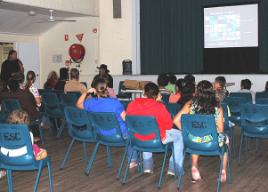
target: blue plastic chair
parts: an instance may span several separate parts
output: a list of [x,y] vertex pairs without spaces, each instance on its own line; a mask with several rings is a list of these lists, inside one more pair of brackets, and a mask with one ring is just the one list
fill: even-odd
[[[90,118],[93,126],[96,132],[97,140],[97,142],[94,149],[90,160],[87,165],[85,172],[86,175],[89,175],[96,157],[97,152],[100,144],[106,146],[107,150],[107,159],[108,167],[112,167],[112,159],[110,149],[110,147],[125,147],[125,151],[124,156],[124,158],[127,152],[127,141],[122,137],[120,126],[116,117],[115,113],[109,112],[93,112],[91,113],[90,114]],[[118,178],[121,174],[122,169],[122,165],[121,164],[118,174]]]
[[77,108],[69,106],[68,108],[68,106],[64,108],[64,111],[69,135],[72,139],[67,150],[63,162],[62,160],[61,169],[63,169],[66,162],[70,154],[73,145],[75,141],[81,142],[83,145],[84,155],[86,162],[88,159],[86,147],[86,143],[93,142],[97,142],[95,132],[89,119],[89,113],[84,110],[81,110]]
[[230,140],[231,144],[231,148],[230,153],[231,155],[235,156],[236,151],[235,150],[235,144],[234,129],[233,127],[230,127],[229,123],[228,108],[226,103],[221,103],[222,109],[223,107],[224,117],[224,132],[229,135]]
[[71,91],[72,92],[67,92],[67,94],[75,94],[77,98],[77,99],[81,96],[81,92]]
[[73,93],[69,93],[65,94],[66,93],[61,93],[60,96],[60,102],[63,109],[64,109],[65,106],[76,106],[76,101],[77,103],[78,98],[77,94]]
[[16,110],[21,109],[21,107],[20,102],[16,99],[6,99],[2,100],[2,102],[1,109],[8,114],[9,114],[13,111]]
[[165,104],[165,105],[167,109],[173,118],[174,117],[175,117],[176,114],[180,111],[181,107],[181,105],[176,103],[172,104],[174,103],[169,103]]
[[252,103],[252,94],[251,93],[243,92],[231,92],[229,95],[229,97],[235,97],[244,98],[246,101],[246,103]]
[[[22,108],[20,104],[19,100],[15,99],[5,99],[1,101],[3,102],[2,103],[3,117],[2,118],[6,117],[7,118],[12,111],[17,110],[21,110]],[[41,141],[44,146],[45,141],[44,143],[44,135],[43,130],[40,126],[40,121],[38,120],[34,120],[30,126],[29,124],[30,128],[32,126],[36,126],[34,125],[38,126],[38,127],[40,134]],[[6,118],[5,121],[1,121],[2,123],[6,123]]]
[[9,149],[17,149],[26,146],[27,150],[27,154],[17,157],[11,157],[0,152],[0,168],[7,170],[8,190],[10,192],[12,192],[13,185],[12,180],[12,171],[23,171],[38,170],[34,187],[34,192],[38,191],[37,190],[38,184],[42,169],[46,165],[48,169],[49,180],[50,186],[50,192],[54,191],[53,190],[51,170],[51,165],[50,160],[48,157],[44,160],[36,161],[34,155],[30,136],[27,125],[13,124],[0,124],[0,146]]
[[[42,95],[42,103],[43,101],[46,116],[53,120],[56,126],[57,132],[57,136],[55,137],[59,138],[61,135],[65,126],[65,123],[63,110],[60,105],[60,102],[58,98],[56,93],[52,92],[44,92]],[[62,122],[60,126],[58,124],[58,120],[62,120]]]
[[[220,165],[218,178],[217,185],[217,192],[220,192],[221,183],[220,181],[221,177],[223,162],[223,157],[224,153],[229,151],[227,146],[223,144],[223,147],[219,147],[218,139],[218,135],[216,127],[215,118],[213,115],[182,115],[181,121],[182,125],[182,131],[184,143],[184,159],[185,157],[185,153],[200,155],[207,156],[220,156]],[[194,142],[192,139],[193,136],[198,137],[211,136],[212,140],[207,142],[201,143]],[[230,161],[228,155],[228,179],[229,183],[231,182],[230,167]],[[181,175],[178,182],[178,187],[180,189]]]
[[230,97],[225,97],[224,102],[225,103],[228,105],[231,113],[231,118],[230,116],[229,120],[238,125],[240,124],[240,113],[241,105],[247,103],[247,99],[242,97],[234,97],[228,96]]
[[268,92],[256,92],[256,101],[259,99],[264,98],[268,98]]
[[[170,147],[172,152],[174,155],[174,152],[173,143],[164,145],[165,144],[162,144],[160,135],[157,123],[154,116],[126,116],[126,122],[129,129],[130,141],[130,146],[139,153],[139,168],[140,166],[143,173],[143,169],[141,164],[142,160],[142,152],[163,152],[165,153],[164,158],[161,169],[160,176],[158,184],[158,187],[161,187],[163,179],[163,173],[168,153]],[[127,163],[125,174],[122,183],[126,183],[127,178],[128,176],[129,166],[131,162],[133,151]],[[140,136],[150,136],[153,138],[149,140],[141,140],[136,137],[136,133]],[[174,168],[176,176],[177,175],[176,171],[176,167],[175,163],[174,164]],[[124,157],[122,163],[124,164],[126,157]],[[175,157],[173,155],[173,162],[176,162],[175,161]]]
[[268,105],[252,104],[246,104],[241,106],[241,133],[240,138],[239,159],[239,164],[240,162],[244,138],[245,138],[268,139]]
[[257,98],[256,100],[256,104],[268,104],[268,97],[266,98]]

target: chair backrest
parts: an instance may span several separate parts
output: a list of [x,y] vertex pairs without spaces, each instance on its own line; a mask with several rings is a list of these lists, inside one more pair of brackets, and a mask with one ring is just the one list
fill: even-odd
[[268,104],[268,96],[267,98],[263,97],[264,98],[260,97],[256,99],[256,104]]
[[164,104],[168,104],[169,102],[169,100],[170,94],[165,93],[161,93],[162,97],[162,101]]
[[[182,129],[184,144],[185,151],[192,154],[206,155],[210,155],[219,153],[218,135],[215,121],[215,117],[212,115],[190,115],[186,114],[188,115],[182,115],[181,119]],[[209,137],[210,139],[206,141],[205,142],[205,137]]]
[[241,128],[242,126],[244,132],[249,135],[262,135],[259,137],[268,137],[268,105],[256,104],[245,104],[241,106]]
[[131,146],[135,149],[140,150],[144,150],[148,152],[156,150],[156,151],[163,150],[163,145],[161,141],[160,135],[157,123],[154,116],[128,116],[127,114],[126,119],[127,126],[129,130],[129,131]]
[[229,97],[234,97],[245,98],[246,102],[248,102],[252,103],[252,94],[248,92],[249,93],[245,92],[231,92],[229,95]]
[[256,92],[256,100],[260,99],[261,98],[267,98],[268,100],[268,92]]
[[67,94],[75,94],[77,98],[77,99],[81,96],[81,92],[73,91],[69,91],[71,92],[67,92]]
[[51,115],[56,114],[54,115],[61,113],[61,111],[60,102],[56,93],[52,92],[44,92],[42,96],[42,101],[44,105],[45,111],[46,113]]
[[101,142],[109,144],[124,143],[124,139],[123,139],[121,131],[120,126],[115,113],[109,112],[94,112],[90,113],[90,118],[92,122],[93,127],[95,128],[97,137]]
[[225,103],[228,105],[232,114],[232,115],[239,116],[240,116],[240,111],[241,105],[247,103],[247,102],[246,98],[240,97],[234,97],[228,96],[230,97],[225,97],[224,102]]
[[10,113],[14,110],[21,109],[21,107],[20,102],[16,99],[5,99],[3,100],[2,101],[2,105],[1,105],[3,112],[5,112],[9,114]]
[[1,164],[4,164],[4,167],[11,166],[29,166],[34,164],[35,162],[31,140],[29,132],[27,125],[19,124],[0,124],[0,145],[1,149],[3,147],[7,149],[13,150],[21,148],[26,146],[27,150],[27,154],[17,157],[8,157],[10,156],[3,154],[0,150],[0,160]]
[[176,103],[166,103],[165,105],[167,109],[170,113],[172,117],[173,117],[178,113],[181,108],[181,105]]
[[75,107],[68,106],[64,108],[65,118],[67,123],[69,135],[79,140],[96,140],[96,136],[95,131],[90,120],[89,113],[84,110],[81,110]]
[[66,93],[68,94],[63,93],[61,94],[60,95],[60,99],[61,105],[66,106],[75,106],[78,98],[76,94],[72,93]]

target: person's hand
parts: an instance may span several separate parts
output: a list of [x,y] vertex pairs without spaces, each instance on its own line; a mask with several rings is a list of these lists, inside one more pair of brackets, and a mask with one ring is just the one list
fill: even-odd
[[96,94],[96,89],[95,88],[92,88],[88,89],[87,93],[89,94],[93,93]]

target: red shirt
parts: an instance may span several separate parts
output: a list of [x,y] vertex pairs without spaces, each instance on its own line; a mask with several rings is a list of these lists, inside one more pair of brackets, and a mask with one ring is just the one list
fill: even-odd
[[[171,116],[164,104],[153,99],[145,98],[138,98],[129,104],[126,111],[127,115],[133,115],[150,116],[154,116],[158,125],[159,131],[160,131],[160,135],[162,140],[165,139],[166,135],[166,130],[168,130],[172,129],[173,124]],[[150,140],[151,138],[150,136],[146,137],[145,135],[142,140]]]

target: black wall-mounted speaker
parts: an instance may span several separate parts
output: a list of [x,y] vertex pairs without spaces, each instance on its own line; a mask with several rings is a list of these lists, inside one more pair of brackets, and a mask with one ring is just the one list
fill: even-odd
[[113,0],[113,18],[121,18],[122,16],[121,4],[121,0]]

